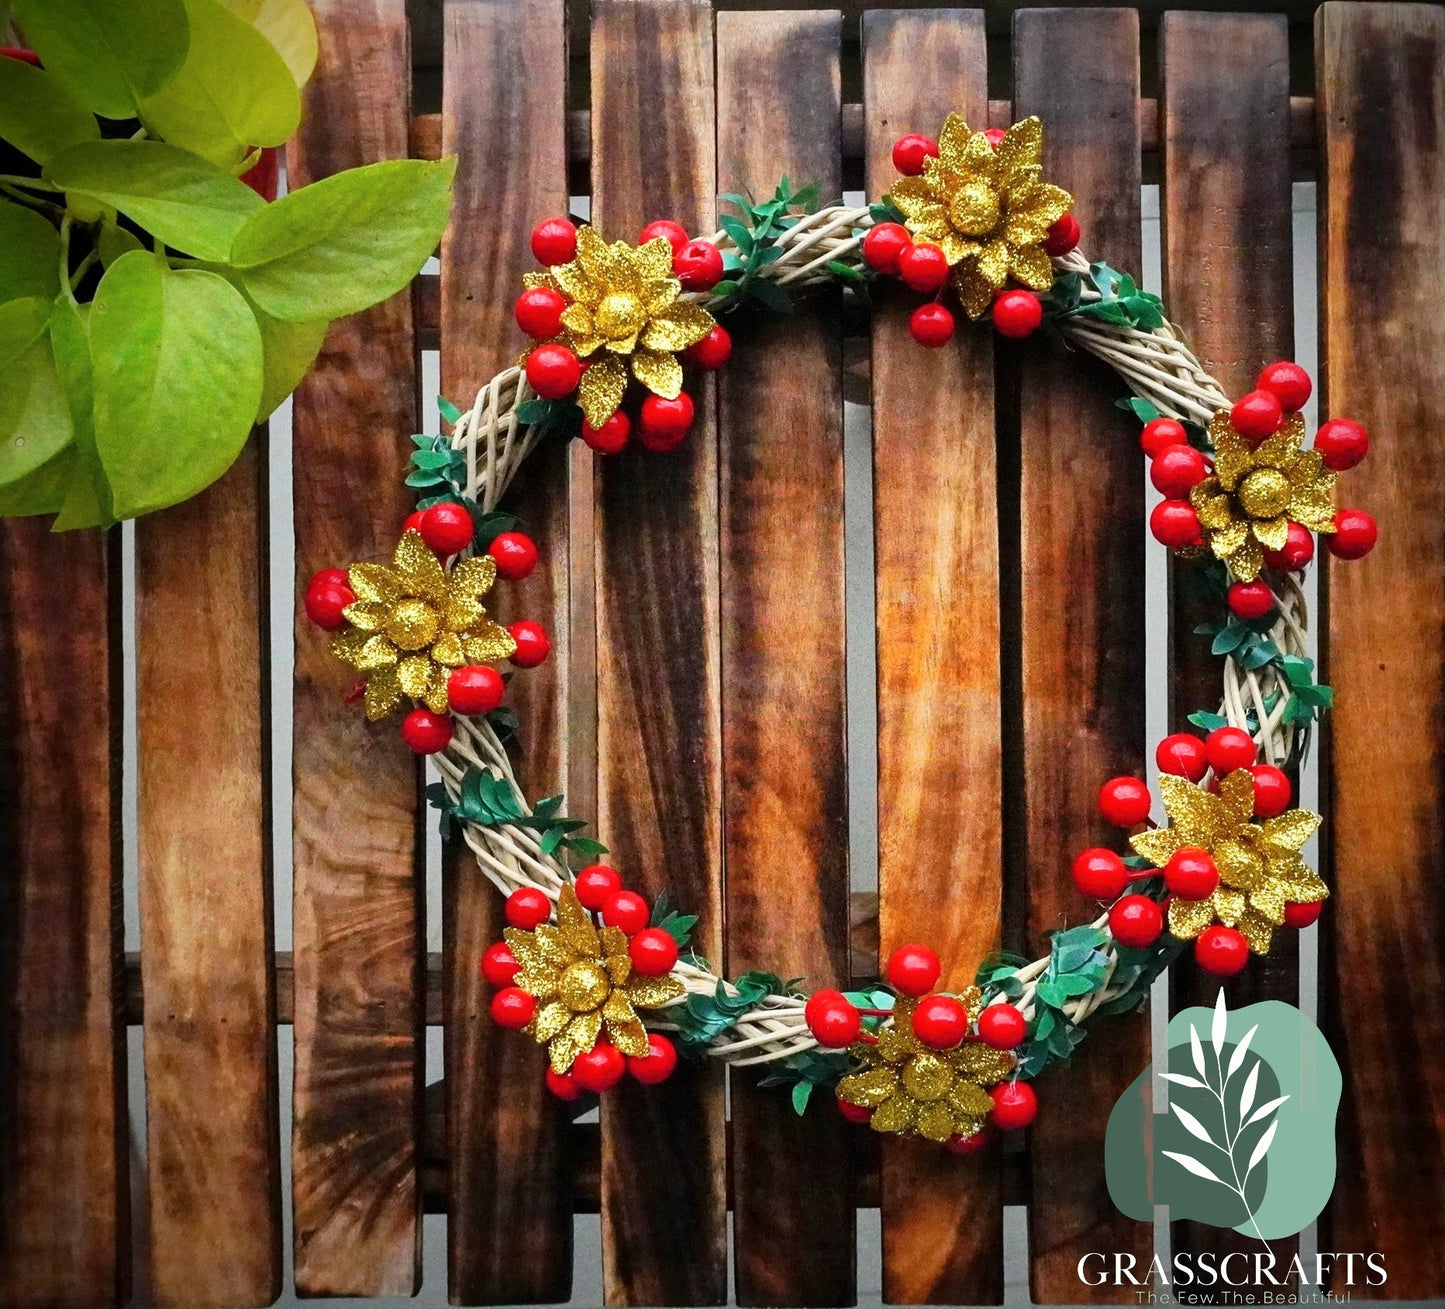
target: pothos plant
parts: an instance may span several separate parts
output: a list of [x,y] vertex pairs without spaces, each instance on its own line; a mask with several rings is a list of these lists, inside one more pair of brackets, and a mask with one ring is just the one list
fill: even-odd
[[345,171],[275,199],[275,148],[295,133],[317,54],[317,28],[304,0],[15,0],[14,20],[25,45],[0,58],[0,351],[7,381],[0,399],[0,517],[56,513],[56,529],[110,524],[186,500],[220,477],[237,457],[253,425],[268,416],[312,367],[331,321],[377,304],[406,286],[438,244],[448,213],[455,161],[393,160]]

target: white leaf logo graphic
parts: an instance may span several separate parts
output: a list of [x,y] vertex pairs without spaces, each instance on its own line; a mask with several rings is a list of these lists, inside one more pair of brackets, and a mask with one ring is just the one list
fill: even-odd
[[1159,1075],[1163,1080],[1193,1089],[1208,1090],[1208,1084],[1186,1075],[1164,1072]]
[[1200,1076],[1207,1081],[1207,1075],[1204,1057],[1197,1031],[1191,1023],[1190,1032],[1191,1052],[1194,1065]]
[[[1253,1102],[1257,1084],[1260,1062],[1256,1062],[1247,1077],[1241,1095],[1239,1109],[1239,1120],[1242,1124]],[[1233,1071],[1233,1060],[1231,1066],[1231,1075]]]
[[1224,992],[1221,986],[1218,994],[1213,1016],[1211,1032],[1211,1043],[1217,1062],[1223,1046],[1226,1031],[1227,1015]]
[[1246,1034],[1238,1044],[1231,1058],[1227,1072],[1227,1077],[1232,1078],[1242,1064],[1251,1041],[1258,1029],[1257,1023]]
[[1258,1108],[1242,1126],[1247,1127],[1261,1120],[1267,1116],[1291,1097],[1283,1095],[1276,1099],[1265,1103]]
[[1223,1185],[1229,1185],[1211,1171],[1208,1167],[1189,1156],[1168,1150],[1160,1152],[1167,1157],[1176,1161],[1188,1171],[1195,1175],[1207,1180]]
[[1246,1173],[1246,1180],[1260,1160],[1265,1157],[1274,1138],[1278,1123],[1277,1118],[1267,1129],[1256,1146],[1251,1155]]

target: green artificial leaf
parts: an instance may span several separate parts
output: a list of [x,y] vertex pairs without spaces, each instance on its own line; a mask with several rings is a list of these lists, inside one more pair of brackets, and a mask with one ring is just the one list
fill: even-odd
[[95,392],[95,429],[100,459],[113,492],[115,517],[127,518],[183,501],[216,480],[230,467],[247,438],[259,406],[263,381],[262,340],[256,320],[240,293],[223,278],[209,272],[169,270],[151,253],[133,252],[118,259],[101,279],[92,307],[90,326]]
[[99,127],[92,113],[53,74],[20,60],[0,57],[0,136],[39,164],[44,164],[52,155],[72,144],[100,138]]
[[[259,195],[223,169],[175,146],[153,141],[110,140],[74,145],[53,158],[45,170],[47,177],[68,192],[76,192],[115,208],[169,246],[204,260],[225,261],[248,216],[267,207]],[[322,315],[314,313],[297,316],[313,319]]]
[[1136,396],[1130,396],[1116,400],[1116,406],[1133,412],[1141,421],[1146,423],[1163,415],[1158,407],[1146,399]]
[[791,1093],[791,1103],[796,1114],[802,1116],[806,1109],[813,1087],[814,1083],[805,1079],[794,1084]]
[[1225,716],[1215,713],[1203,711],[1197,711],[1188,715],[1188,721],[1193,725],[1202,729],[1211,731],[1228,725],[1228,720]]
[[34,472],[72,442],[73,430],[70,412],[51,350],[47,332],[52,304],[39,296],[13,300],[0,306],[0,365],[4,368],[5,384],[0,390],[0,485],[11,484]]
[[341,173],[298,190],[251,214],[237,235],[230,256],[253,300],[274,317],[295,321],[348,315],[380,302],[407,285],[436,248],[447,220],[456,159],[438,161],[390,160]]
[[97,241],[97,246],[102,268],[107,269],[122,255],[133,250],[141,250],[145,248],[142,242],[128,229],[120,226],[111,216],[103,221]]
[[[453,427],[461,420],[462,412],[458,406],[443,396],[437,396],[438,413],[444,422]],[[533,403],[549,404],[554,402],[538,401]],[[533,419],[522,419],[526,422],[536,421]],[[526,408],[527,404],[521,407]]]
[[[52,298],[59,290],[60,237],[56,227],[39,213],[22,206],[0,202],[0,303],[28,297]],[[0,63],[15,62],[0,58]]]
[[311,76],[318,56],[318,36],[315,20],[304,0],[223,0],[227,7],[264,35],[286,63],[298,88],[304,86]]
[[219,0],[184,0],[190,27],[190,44],[184,64],[163,89],[141,102],[141,119],[153,134],[228,169],[239,163],[252,147],[280,145],[292,135],[300,121],[301,103],[297,83],[281,54],[261,32]]
[[57,531],[96,526],[110,526],[115,520],[111,510],[112,497],[96,447],[93,414],[93,377],[88,328],[89,306],[80,306],[65,295],[57,297],[50,317],[50,344],[60,380],[68,402],[75,434],[72,466],[54,527]]
[[184,0],[15,0],[16,16],[29,42],[48,71],[91,111],[109,119],[134,118],[140,99],[157,94],[182,67],[189,44],[189,27]]

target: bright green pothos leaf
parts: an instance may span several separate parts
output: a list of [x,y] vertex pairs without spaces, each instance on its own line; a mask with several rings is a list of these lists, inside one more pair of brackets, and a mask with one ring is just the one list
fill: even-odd
[[256,422],[267,419],[295,389],[308,373],[324,342],[330,323],[327,319],[293,322],[274,318],[246,297],[259,329],[263,348],[263,386]]
[[89,326],[90,306],[79,306],[65,294],[56,299],[50,322],[51,345],[58,373],[69,404],[74,432],[72,463],[53,530],[113,525],[112,495],[101,464],[95,438],[94,415],[94,370],[90,353]]
[[304,86],[311,76],[318,56],[318,36],[315,20],[304,0],[223,0],[227,7],[263,34],[286,63],[297,86]]
[[63,148],[83,141],[99,139],[99,127],[91,111],[73,95],[61,81],[50,73],[20,60],[0,57],[0,137],[41,165]]
[[34,472],[69,444],[73,435],[70,413],[50,347],[48,331],[52,303],[42,297],[28,297],[0,305],[0,359],[3,363],[5,385],[0,388],[0,485],[11,484]]
[[36,296],[51,299],[59,290],[60,237],[55,226],[39,213],[18,205],[0,202],[0,304],[17,299]]
[[256,320],[240,293],[223,278],[205,271],[173,271],[148,252],[133,252],[118,259],[103,277],[93,302],[90,327],[95,393],[94,406],[97,449],[113,495],[115,515],[124,519],[187,499],[220,477],[239,453],[254,421],[262,391],[262,341]]
[[405,287],[436,248],[447,220],[456,159],[438,161],[390,160],[343,172],[300,189],[250,214],[236,236],[229,255],[250,297],[267,312],[288,321],[344,316],[369,307]]

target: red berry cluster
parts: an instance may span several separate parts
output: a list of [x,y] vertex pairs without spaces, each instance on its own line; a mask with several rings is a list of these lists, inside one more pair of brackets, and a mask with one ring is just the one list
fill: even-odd
[[[634,971],[645,977],[661,977],[670,973],[678,960],[678,947],[672,935],[662,928],[648,926],[652,910],[642,894],[624,888],[620,874],[608,865],[596,864],[579,871],[573,884],[582,907],[599,916],[602,925],[618,928],[629,938],[629,955]],[[628,1072],[640,1083],[651,1085],[666,1081],[676,1069],[678,1058],[674,1043],[659,1032],[648,1033],[649,1053],[643,1057],[626,1056],[607,1040],[598,1040],[591,1049],[578,1055],[565,1074],[548,1069],[544,1077],[549,1090],[561,1100],[574,1101],[584,1092],[603,1093],[612,1089]],[[517,1030],[527,1027],[536,1013],[537,1000],[514,983],[521,966],[505,940],[489,945],[480,964],[485,981],[496,989],[490,1004],[491,1019],[500,1027]],[[552,900],[541,890],[525,886],[511,893],[504,906],[509,926],[528,932],[549,921],[553,914]]]
[[[528,352],[524,370],[530,387],[543,399],[562,400],[575,392],[586,366],[560,337],[567,300],[557,291],[546,286],[523,290],[513,307],[517,323],[528,336],[541,343]],[[724,277],[723,255],[713,242],[690,238],[681,224],[665,219],[648,224],[639,235],[638,246],[661,236],[673,247],[673,273],[686,291],[708,291]],[[679,447],[693,423],[696,408],[686,392],[673,399],[648,394],[637,408],[636,429],[639,442],[648,450],[662,454]],[[538,261],[547,268],[573,261],[577,252],[577,229],[569,219],[558,217],[545,220],[532,230],[531,249]],[[611,456],[627,448],[635,422],[620,408],[597,429],[584,421],[581,435],[589,447]],[[705,371],[719,370],[730,357],[732,344],[729,332],[719,325],[682,353],[681,358]]]
[[[955,328],[954,313],[940,301],[949,276],[949,267],[943,249],[930,241],[915,241],[906,227],[896,222],[883,222],[870,229],[862,243],[863,260],[875,272],[899,277],[910,289],[936,297],[915,309],[910,318],[910,333],[918,343],[935,349],[951,341]],[[1037,294],[1021,287],[999,291],[992,306],[992,322],[999,335],[1015,339],[1027,338],[1041,325],[1044,305]],[[924,170],[927,159],[939,157],[939,143],[921,133],[911,133],[897,139],[891,155],[895,167],[903,176],[919,176]],[[1043,246],[1050,256],[1061,256],[1076,248],[1080,235],[1079,223],[1068,213],[1051,227]],[[991,129],[985,134],[995,149],[1006,135],[1001,129]]]

